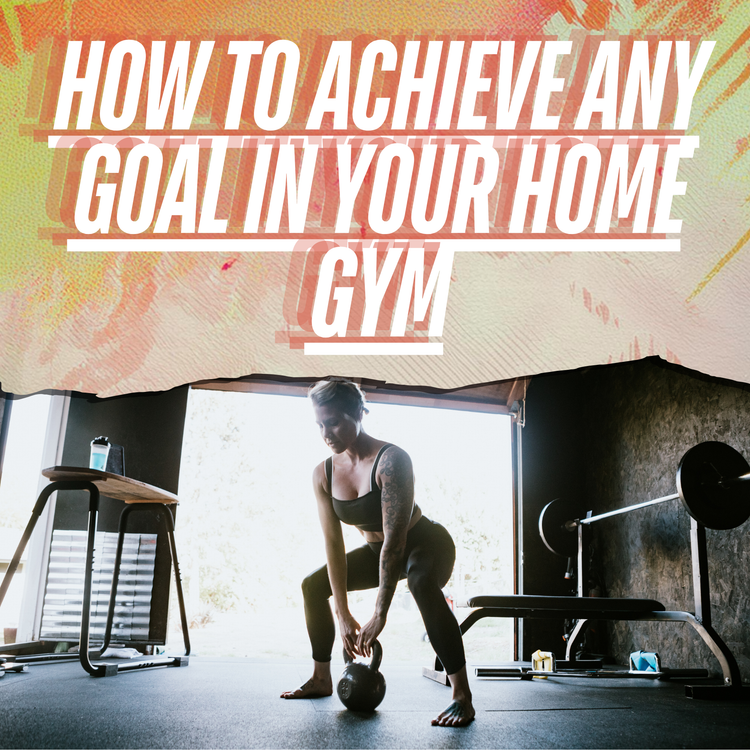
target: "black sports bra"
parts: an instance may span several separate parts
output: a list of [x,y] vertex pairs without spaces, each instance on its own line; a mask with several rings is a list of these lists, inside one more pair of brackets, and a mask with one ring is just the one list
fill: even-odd
[[355,526],[363,531],[374,532],[383,532],[381,501],[382,490],[377,486],[375,477],[378,464],[382,454],[391,444],[383,445],[375,458],[370,479],[370,491],[364,495],[349,501],[344,501],[334,498],[332,494],[332,456],[325,461],[325,471],[334,511],[339,519],[344,523]]

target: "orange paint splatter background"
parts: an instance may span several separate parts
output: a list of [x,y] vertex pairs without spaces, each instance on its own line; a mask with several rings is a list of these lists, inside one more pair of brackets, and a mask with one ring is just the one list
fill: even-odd
[[[653,355],[717,376],[750,382],[750,205],[750,8],[741,0],[532,0],[524,2],[253,2],[97,2],[93,0],[32,1],[0,4],[0,381],[7,392],[28,393],[47,388],[78,390],[106,395],[160,389],[210,377],[236,377],[254,372],[315,376],[333,372],[403,383],[449,387]],[[290,261],[284,254],[220,253],[69,253],[44,235],[54,213],[54,151],[28,135],[39,106],[38,55],[48,54],[50,38],[90,39],[139,36],[214,39],[217,35],[263,33],[298,41],[309,30],[333,35],[354,30],[374,34],[385,28],[434,36],[444,30],[488,31],[501,36],[542,33],[564,39],[580,33],[648,34],[657,37],[716,40],[716,46],[694,102],[688,133],[701,135],[701,146],[679,176],[688,181],[688,193],[679,199],[681,253],[550,253],[462,254],[456,257],[441,357],[312,357],[276,343],[275,334],[283,325],[282,307]]]

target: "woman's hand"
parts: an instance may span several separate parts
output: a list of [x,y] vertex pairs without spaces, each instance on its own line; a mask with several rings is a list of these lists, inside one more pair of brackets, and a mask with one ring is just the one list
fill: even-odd
[[339,627],[344,649],[353,660],[360,652],[357,647],[357,642],[360,631],[359,623],[355,619],[349,611],[344,614],[339,616]]
[[386,622],[386,618],[376,613],[360,630],[356,643],[356,649],[358,653],[366,657],[370,657],[372,644],[384,629]]

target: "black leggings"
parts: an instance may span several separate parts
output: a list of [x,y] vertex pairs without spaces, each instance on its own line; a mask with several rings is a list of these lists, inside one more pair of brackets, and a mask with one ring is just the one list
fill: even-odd
[[[465,664],[465,654],[459,625],[442,591],[452,572],[455,556],[455,547],[449,532],[441,525],[422,517],[408,533],[401,579],[407,578],[409,588],[419,608],[430,642],[448,674],[456,674]],[[323,566],[305,578],[302,584],[307,627],[312,646],[313,660],[321,662],[330,661],[335,637],[335,627],[329,599],[332,595],[327,566]],[[381,543],[369,543],[347,553],[347,592],[378,588]]]

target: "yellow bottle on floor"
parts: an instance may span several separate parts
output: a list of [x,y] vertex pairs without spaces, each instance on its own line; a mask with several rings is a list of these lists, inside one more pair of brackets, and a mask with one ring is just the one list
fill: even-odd
[[[555,655],[551,652],[547,652],[538,650],[532,654],[532,671],[537,672],[549,672],[554,673],[556,670],[556,662]],[[534,675],[540,679],[547,679],[547,677],[543,675]]]

